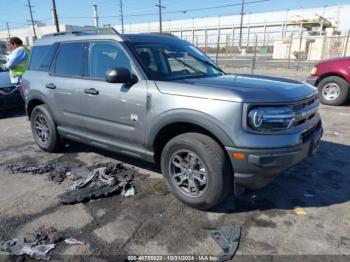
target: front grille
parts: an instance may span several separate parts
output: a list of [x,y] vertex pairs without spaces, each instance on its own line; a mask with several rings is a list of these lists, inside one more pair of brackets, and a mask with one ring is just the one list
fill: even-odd
[[295,120],[293,126],[298,126],[303,124],[313,118],[316,114],[319,108],[320,104],[319,100],[317,95],[314,95],[314,96],[302,101],[295,104],[291,105],[292,110],[295,112]]

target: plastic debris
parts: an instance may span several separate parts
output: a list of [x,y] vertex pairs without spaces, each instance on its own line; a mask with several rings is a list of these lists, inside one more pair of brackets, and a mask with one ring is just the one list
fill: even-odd
[[4,243],[0,246],[0,250],[7,253],[11,255],[20,256],[27,255],[34,259],[43,260],[48,260],[51,258],[48,254],[50,251],[54,249],[56,245],[54,244],[49,244],[45,245],[41,244],[37,244],[36,242],[26,242],[23,240],[16,239],[12,239]]
[[295,208],[292,212],[297,215],[306,215],[307,214],[305,210],[302,208]]
[[17,163],[10,163],[7,167],[10,171],[11,174],[22,173],[29,173],[34,175],[37,174],[42,174],[51,172],[55,169],[56,165],[54,163],[44,164],[23,165],[21,165]]
[[66,244],[73,245],[85,245],[86,243],[79,241],[73,238],[67,238],[69,239],[65,239],[64,241]]
[[219,261],[227,261],[232,259],[235,254],[237,250],[239,245],[241,232],[240,227],[239,225],[225,225],[220,228],[221,229],[215,230],[207,230],[211,236],[223,250],[223,254],[219,257]]
[[122,192],[127,190],[131,187],[134,176],[137,172],[133,169],[127,169],[123,164],[117,164],[109,163],[107,164],[101,164],[91,171],[91,173],[86,177],[79,179],[74,182],[69,190],[59,196],[59,201],[63,204],[72,204],[86,201],[102,197],[106,197],[113,194]]
[[21,240],[19,239],[14,239],[7,241],[0,245],[0,250],[7,253],[11,255],[20,256],[26,255],[34,259],[43,260],[50,260],[49,252],[56,247],[56,243],[60,241],[61,239],[57,233],[57,230],[52,227],[42,227],[35,231],[34,236],[34,240],[27,241],[26,239]]
[[42,260],[50,260],[50,256],[49,254],[58,244],[64,240],[65,243],[71,245],[85,245],[86,243],[77,240],[73,238],[64,239],[60,233],[56,229],[52,227],[41,227],[34,231],[34,240],[18,239],[13,239],[0,244],[0,250],[10,255],[17,256],[20,258],[24,259],[25,254],[26,255],[33,259]]
[[122,195],[124,197],[131,197],[136,195],[136,191],[134,187],[133,186],[128,189],[126,190],[123,190]]

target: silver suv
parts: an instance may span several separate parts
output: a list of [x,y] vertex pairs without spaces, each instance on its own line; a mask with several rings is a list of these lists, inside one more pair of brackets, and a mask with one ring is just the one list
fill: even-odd
[[29,69],[22,78],[27,112],[31,122],[33,137],[40,148],[51,153],[59,149],[64,140],[72,140],[160,164],[163,173],[170,189],[179,200],[197,209],[209,209],[223,201],[233,190],[235,186],[257,188],[264,186],[278,174],[316,152],[322,135],[321,119],[318,113],[319,103],[316,89],[310,85],[287,79],[262,76],[240,75],[228,75],[195,46],[174,36],[157,34],[119,34],[113,30],[96,30],[65,33],[50,35],[37,40],[32,50]]

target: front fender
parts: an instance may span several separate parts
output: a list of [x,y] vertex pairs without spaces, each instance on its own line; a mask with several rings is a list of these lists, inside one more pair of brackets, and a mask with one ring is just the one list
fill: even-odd
[[186,109],[176,109],[165,112],[155,119],[149,126],[148,131],[146,134],[146,146],[151,149],[158,134],[160,130],[168,125],[178,123],[187,123],[196,125],[208,131],[214,135],[223,145],[234,145],[232,140],[225,130],[223,124],[216,119],[202,112]]

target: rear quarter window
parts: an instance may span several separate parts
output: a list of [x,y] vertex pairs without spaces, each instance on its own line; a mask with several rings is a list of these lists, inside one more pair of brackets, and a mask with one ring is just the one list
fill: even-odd
[[29,66],[29,70],[36,71],[49,71],[49,68],[51,64],[53,58],[58,45],[54,44],[55,45],[38,46],[34,46],[31,50],[31,56]]

